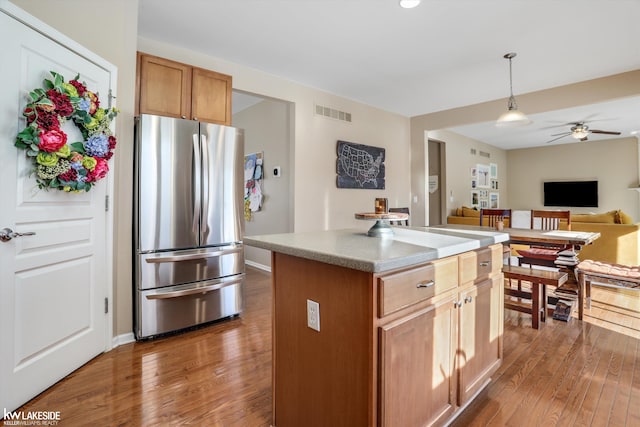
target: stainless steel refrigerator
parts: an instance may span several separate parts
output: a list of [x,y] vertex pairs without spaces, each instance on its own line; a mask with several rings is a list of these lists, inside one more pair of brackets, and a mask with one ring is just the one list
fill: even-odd
[[147,338],[239,314],[243,308],[242,293],[244,278],[243,223],[243,166],[244,150],[243,131],[235,128],[180,119],[143,114],[135,120],[135,138],[134,235],[135,281],[134,331],[137,339]]

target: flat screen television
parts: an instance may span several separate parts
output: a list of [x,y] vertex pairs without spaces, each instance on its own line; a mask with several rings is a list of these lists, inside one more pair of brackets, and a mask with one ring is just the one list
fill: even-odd
[[598,207],[598,181],[555,181],[551,182],[544,182],[544,206],[567,207]]

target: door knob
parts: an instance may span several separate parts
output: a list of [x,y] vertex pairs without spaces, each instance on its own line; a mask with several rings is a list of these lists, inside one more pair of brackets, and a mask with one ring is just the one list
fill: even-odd
[[5,242],[7,242],[16,237],[27,236],[35,235],[37,233],[33,232],[22,232],[24,233],[15,232],[9,228],[3,228],[0,232],[0,241]]

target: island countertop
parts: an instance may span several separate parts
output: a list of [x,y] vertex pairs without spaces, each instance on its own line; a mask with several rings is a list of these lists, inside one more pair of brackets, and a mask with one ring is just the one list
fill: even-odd
[[243,240],[245,244],[285,254],[368,272],[378,273],[423,263],[487,246],[508,241],[510,236],[506,233],[488,230],[467,230],[453,226],[440,226],[436,228],[428,227],[393,227],[394,235],[390,237],[369,237],[366,230],[353,229],[246,236]]

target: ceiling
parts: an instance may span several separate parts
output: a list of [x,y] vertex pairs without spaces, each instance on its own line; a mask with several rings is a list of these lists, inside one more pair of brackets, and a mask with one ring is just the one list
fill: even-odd
[[[519,53],[513,60],[513,94],[525,93],[640,69],[640,0],[424,0],[416,9],[404,10],[394,0],[139,0],[139,35],[201,52],[408,117],[504,98],[509,96],[509,67],[503,55],[508,52]],[[545,145],[552,135],[568,129],[549,126],[590,118],[598,121],[589,124],[592,129],[622,131],[624,136],[640,128],[640,98],[626,98],[618,101],[529,116],[535,123],[524,128],[497,131],[493,122],[458,127],[451,130],[505,149]],[[576,142],[568,136],[552,144]],[[590,135],[589,141],[605,137]]]

